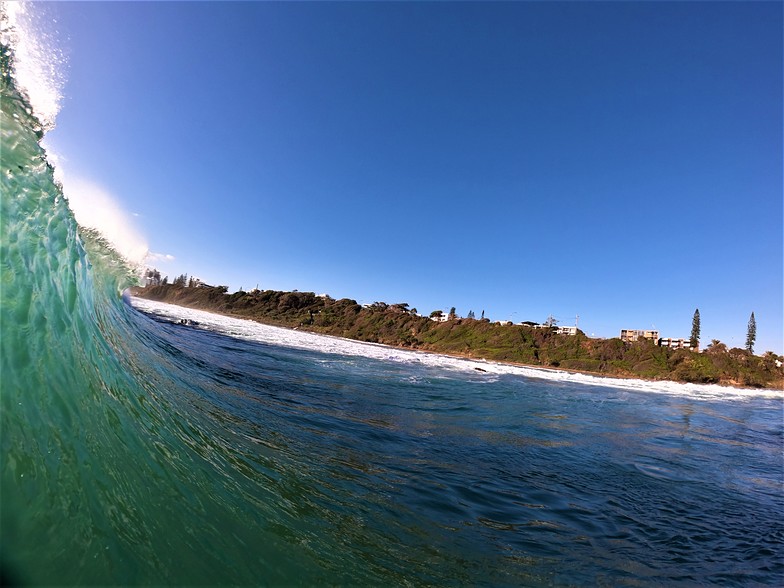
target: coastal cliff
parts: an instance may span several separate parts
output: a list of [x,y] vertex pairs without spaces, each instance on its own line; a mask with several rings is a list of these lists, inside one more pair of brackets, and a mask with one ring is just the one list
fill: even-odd
[[659,346],[649,341],[626,343],[618,339],[591,339],[581,331],[571,336],[523,325],[498,325],[485,320],[456,318],[441,323],[418,315],[405,304],[389,304],[378,302],[365,308],[352,299],[337,300],[309,292],[260,291],[228,293],[225,287],[184,287],[180,285],[167,284],[132,288],[131,295],[256,321],[263,323],[353,339],[451,355],[614,376],[763,388],[784,389],[784,368],[776,364],[784,359],[769,352],[763,356],[755,356],[742,349],[728,349],[723,343],[714,342],[702,353]]

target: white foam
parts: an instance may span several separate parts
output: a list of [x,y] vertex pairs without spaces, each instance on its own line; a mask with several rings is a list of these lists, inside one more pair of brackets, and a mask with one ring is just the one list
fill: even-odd
[[286,347],[311,350],[323,353],[356,356],[401,363],[416,363],[455,372],[476,373],[476,368],[483,370],[490,377],[505,374],[562,382],[692,397],[731,400],[755,398],[783,398],[784,391],[747,389],[707,384],[688,384],[666,381],[653,382],[644,380],[603,377],[544,368],[526,367],[480,360],[473,360],[409,350],[260,324],[250,320],[232,318],[212,313],[135,297],[131,299],[133,306],[141,310],[175,320],[185,319],[198,322],[199,327],[236,337]]

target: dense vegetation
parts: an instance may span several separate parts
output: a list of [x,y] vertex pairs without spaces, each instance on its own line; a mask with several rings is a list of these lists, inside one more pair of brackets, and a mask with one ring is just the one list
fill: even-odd
[[580,330],[576,336],[561,335],[551,330],[522,325],[503,326],[484,319],[460,318],[439,322],[420,316],[405,303],[389,304],[381,302],[365,307],[350,299],[337,300],[309,292],[260,291],[228,293],[225,287],[186,287],[184,278],[171,284],[162,284],[133,289],[132,295],[286,327],[294,327],[329,335],[460,356],[617,376],[702,383],[717,383],[738,386],[784,388],[784,369],[776,364],[784,359],[770,352],[760,357],[744,349],[730,349],[716,340],[703,353],[661,347],[649,341],[625,343],[619,339],[590,339]]

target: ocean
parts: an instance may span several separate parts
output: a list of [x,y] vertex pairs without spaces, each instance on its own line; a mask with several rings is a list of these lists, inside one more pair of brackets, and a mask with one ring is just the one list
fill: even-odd
[[5,585],[333,585],[608,586],[779,585],[784,583],[784,433],[782,392],[609,379],[457,359],[313,335],[127,297],[136,273],[98,234],[78,228],[41,145],[42,126],[10,75],[11,49],[2,47],[0,322],[0,460],[0,564]]

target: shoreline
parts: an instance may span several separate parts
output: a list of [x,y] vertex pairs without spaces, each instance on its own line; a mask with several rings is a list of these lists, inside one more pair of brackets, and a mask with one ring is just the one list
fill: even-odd
[[[294,327],[262,321],[254,318],[235,313],[218,311],[137,296],[131,292],[130,297],[215,315],[221,317],[241,320],[289,331],[298,331],[316,336],[365,345],[418,354],[468,361],[482,364],[495,365],[503,367],[520,368],[553,375],[560,374],[583,376],[597,380],[640,382],[652,384],[659,384],[663,383],[689,386],[714,386],[732,390],[754,392],[780,392],[784,397],[784,389],[772,387],[749,387],[738,384],[718,382],[710,383],[687,382],[670,379],[657,379],[628,375],[611,374],[593,371],[544,366],[519,362],[488,359],[458,352],[446,352],[378,342],[366,341],[311,330],[301,326]],[[479,371],[484,371],[479,368],[473,368]]]
[[[739,385],[719,383],[705,383],[687,382],[669,379],[656,379],[640,377],[629,375],[628,376],[591,371],[556,367],[549,367],[518,362],[493,360],[475,357],[465,354],[441,352],[422,349],[418,349],[379,343],[370,343],[347,338],[335,337],[349,341],[374,345],[379,345],[393,349],[397,349],[414,353],[423,353],[455,359],[461,359],[481,363],[493,364],[503,366],[528,369],[539,372],[554,373],[560,373],[586,376],[597,379],[602,379],[626,381],[638,381],[652,384],[665,383],[689,386],[716,386],[733,390],[756,392],[763,391],[780,392],[784,397],[784,389],[760,387],[762,388],[755,388]],[[306,331],[321,336],[332,336],[314,332]],[[231,318],[242,318],[233,316]],[[260,324],[265,324],[255,320]]]

